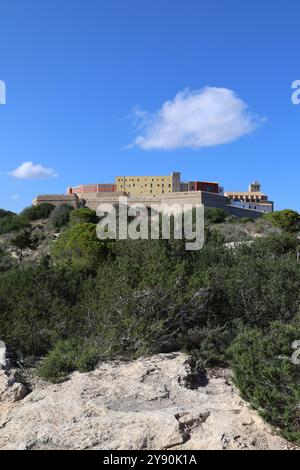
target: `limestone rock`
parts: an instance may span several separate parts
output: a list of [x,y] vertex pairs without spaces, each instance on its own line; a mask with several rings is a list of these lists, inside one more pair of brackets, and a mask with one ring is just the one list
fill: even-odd
[[23,399],[26,395],[27,391],[26,387],[22,384],[17,382],[14,371],[10,369],[7,359],[6,352],[6,348],[4,342],[0,340],[0,403],[13,402]]
[[6,368],[6,347],[4,342],[0,340],[0,369],[2,369]]
[[229,370],[208,371],[206,380],[200,380],[197,388],[188,388],[188,378],[190,374],[186,356],[180,352],[173,354],[162,354],[129,362],[108,362],[101,364],[92,372],[81,374],[77,372],[72,375],[69,381],[56,385],[37,385],[35,390],[21,401],[15,403],[0,416],[0,449],[177,449],[182,450],[195,449],[288,449],[288,443],[276,435],[271,430],[256,413],[247,406],[231,383]]

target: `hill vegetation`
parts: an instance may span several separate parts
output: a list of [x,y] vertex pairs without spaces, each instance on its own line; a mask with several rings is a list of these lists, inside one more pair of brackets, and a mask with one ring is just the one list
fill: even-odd
[[[186,251],[184,240],[132,240],[101,241],[97,238],[95,214],[85,210],[73,210],[69,207],[56,208],[48,206],[25,209],[20,215],[0,211],[0,323],[0,337],[7,345],[15,362],[23,367],[36,363],[38,372],[44,379],[55,381],[65,380],[70,372],[90,370],[98,361],[120,357],[129,359],[156,353],[182,350],[188,352],[194,374],[211,365],[231,365],[236,383],[245,398],[272,424],[290,439],[300,442],[300,366],[291,362],[294,341],[300,340],[300,272],[298,230],[299,214],[287,210],[253,221],[248,219],[239,221],[213,209],[206,211],[206,240],[203,250],[193,252]],[[23,250],[22,257],[14,251]]]

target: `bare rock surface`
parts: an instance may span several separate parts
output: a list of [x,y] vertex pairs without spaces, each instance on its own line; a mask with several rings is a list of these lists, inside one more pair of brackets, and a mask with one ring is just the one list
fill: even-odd
[[0,413],[1,411],[1,404],[9,402],[14,402],[22,399],[27,395],[27,391],[26,387],[22,384],[17,382],[16,375],[14,370],[10,368],[6,353],[6,347],[4,342],[0,340]]
[[37,383],[35,390],[20,401],[12,403],[0,403],[0,449],[178,449],[182,450],[195,449],[283,449],[289,447],[288,443],[275,434],[263,421],[241,398],[231,383],[229,371],[225,370],[210,371],[199,382],[197,388],[189,388],[189,369],[186,356],[181,353],[163,354],[130,362],[109,362],[101,364],[92,372],[82,374],[75,372],[66,383],[54,385]]

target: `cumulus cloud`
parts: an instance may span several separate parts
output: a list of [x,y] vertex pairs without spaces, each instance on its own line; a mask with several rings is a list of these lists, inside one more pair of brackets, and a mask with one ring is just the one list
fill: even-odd
[[232,90],[224,88],[207,87],[201,90],[195,91],[187,89],[177,94],[174,99],[165,102],[157,112],[149,113],[137,107],[133,109],[134,121],[139,123],[138,129],[139,133],[133,144],[145,150],[154,149],[199,148],[229,143],[255,130],[259,124],[263,122],[263,119],[249,111],[247,106]]
[[47,168],[39,164],[34,164],[31,162],[24,162],[17,168],[13,171],[8,174],[18,179],[39,179],[56,177],[57,175],[55,171],[51,168]]

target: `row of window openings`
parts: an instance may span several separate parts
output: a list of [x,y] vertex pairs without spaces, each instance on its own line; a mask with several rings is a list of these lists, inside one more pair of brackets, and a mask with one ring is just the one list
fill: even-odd
[[[161,187],[164,188],[164,183],[162,183]],[[153,186],[152,182],[150,185],[151,189]],[[132,187],[131,186],[132,185],[128,184],[128,188]],[[132,186],[133,187],[135,187],[135,183],[133,183]],[[146,182],[144,186],[147,187],[147,183]],[[159,185],[161,184],[157,184],[157,187],[161,186]],[[171,188],[171,184],[169,184],[169,188]]]
[[[135,179],[131,178],[127,179],[126,177],[125,180],[125,182],[130,181],[135,181]],[[124,179],[122,178],[118,178],[118,182],[122,182]],[[136,181],[139,182],[140,180],[138,177]],[[154,182],[154,178],[152,178],[152,182]],[[164,181],[164,178],[162,178],[161,181]],[[159,181],[158,177],[156,180],[157,181]],[[146,178],[145,181],[147,181]]]

